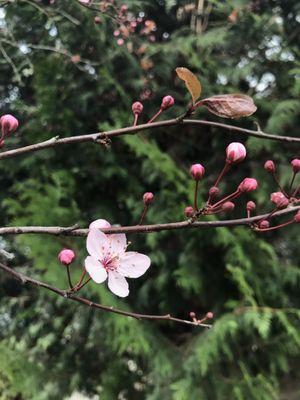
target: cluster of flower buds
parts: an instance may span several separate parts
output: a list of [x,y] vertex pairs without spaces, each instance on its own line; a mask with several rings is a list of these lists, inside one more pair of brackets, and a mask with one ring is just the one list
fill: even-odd
[[[148,123],[152,123],[153,122],[159,117],[162,112],[167,110],[172,107],[175,103],[174,99],[171,95],[167,95],[163,97],[160,108],[156,114],[148,121]],[[138,123],[138,118],[143,111],[143,107],[144,108],[142,103],[138,101],[137,101],[132,104],[132,111],[134,115],[134,126]]]
[[5,143],[4,141],[5,137],[7,137],[14,133],[17,129],[19,124],[17,119],[13,116],[9,114],[5,114],[7,115],[3,115],[0,119],[1,134],[0,143],[0,147],[3,147]]
[[[129,11],[127,4],[117,4],[115,0],[95,1],[97,0],[78,0],[82,4],[90,7],[94,10],[98,10],[103,14],[107,14],[114,18],[118,25],[113,34],[116,41],[117,45],[122,46],[127,42],[134,33],[138,33],[147,38],[149,42],[155,42],[156,40],[155,33],[157,29],[156,25],[154,21],[146,18],[144,12],[140,12],[138,16]],[[95,24],[101,24],[102,20],[100,16],[95,16],[94,20]]]
[[[277,173],[277,169],[275,164],[273,160],[267,160],[264,165],[264,169],[273,176],[275,182],[279,189],[279,191],[271,193],[270,198],[271,203],[276,207],[263,219],[254,224],[253,227],[256,231],[260,231],[262,232],[274,230],[284,227],[293,223],[299,223],[300,219],[300,212],[298,211],[294,217],[290,219],[285,222],[278,225],[271,226],[270,221],[271,217],[276,211],[284,209],[291,205],[299,203],[300,201],[299,194],[300,196],[300,186],[294,185],[297,174],[300,172],[300,159],[293,159],[290,164],[292,171],[291,181],[288,189],[284,188],[281,184],[278,177]],[[250,201],[247,205],[247,216],[250,217],[252,212],[255,208],[255,203],[253,208],[249,205]]]
[[245,193],[249,193],[257,189],[258,184],[255,178],[245,178],[238,186],[234,192],[222,198],[213,204],[213,200],[220,195],[220,190],[218,186],[222,178],[229,169],[234,165],[244,160],[247,154],[246,149],[243,144],[236,142],[232,142],[226,149],[226,155],[225,164],[214,184],[209,190],[209,196],[205,206],[199,209],[197,204],[198,190],[198,183],[203,177],[206,169],[200,164],[193,164],[190,169],[190,174],[196,183],[194,199],[194,207],[190,206],[185,208],[184,213],[187,218],[195,218],[202,214],[216,214],[222,212],[231,212],[235,207],[233,200]]
[[207,312],[205,316],[199,319],[197,317],[195,312],[191,311],[189,314],[190,317],[193,322],[198,325],[204,323],[206,321],[214,318],[214,316],[213,312]]

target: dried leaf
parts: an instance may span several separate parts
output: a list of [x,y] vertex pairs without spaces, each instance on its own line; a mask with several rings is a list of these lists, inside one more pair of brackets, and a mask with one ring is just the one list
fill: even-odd
[[183,80],[188,90],[191,95],[193,103],[193,105],[200,96],[201,92],[201,86],[200,82],[196,76],[188,69],[184,67],[178,67],[177,69],[176,67],[176,72],[179,78]]
[[257,109],[254,103],[252,98],[246,95],[238,94],[229,94],[225,95],[218,95],[205,99],[201,101],[208,109],[212,113],[221,117],[228,118],[236,118],[248,116],[252,115]]

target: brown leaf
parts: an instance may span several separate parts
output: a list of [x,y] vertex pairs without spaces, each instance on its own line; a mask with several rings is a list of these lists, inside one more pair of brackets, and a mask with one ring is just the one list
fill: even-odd
[[188,69],[184,67],[178,67],[177,69],[176,67],[176,72],[179,78],[183,80],[185,83],[186,87],[191,95],[193,103],[194,104],[201,94],[201,86],[200,82],[196,76]]
[[202,100],[201,103],[205,105],[208,109],[212,113],[221,117],[228,118],[236,118],[248,116],[252,115],[257,109],[254,103],[252,98],[246,95],[238,94],[229,94],[225,95],[216,95],[206,99]]

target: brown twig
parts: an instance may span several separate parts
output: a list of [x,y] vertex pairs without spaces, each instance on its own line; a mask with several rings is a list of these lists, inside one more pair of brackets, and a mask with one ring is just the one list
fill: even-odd
[[115,308],[111,306],[106,306],[89,300],[83,297],[75,295],[67,291],[62,290],[58,288],[37,280],[29,277],[12,269],[4,264],[0,263],[0,269],[1,269],[16,279],[24,284],[29,284],[46,289],[62,297],[94,308],[113,313],[133,318],[139,320],[165,320],[179,323],[187,325],[198,326],[206,328],[211,328],[212,326],[208,324],[203,324],[187,320],[177,318],[173,317],[169,314],[165,315],[155,315],[143,314],[132,312],[120,310]]
[[[270,212],[262,215],[258,215],[250,218],[244,218],[228,220],[208,221],[198,221],[194,222],[190,219],[185,221],[167,223],[148,225],[141,225],[117,227],[103,228],[102,231],[107,234],[124,233],[128,234],[133,233],[145,233],[158,232],[166,230],[174,230],[194,228],[215,228],[224,227],[247,226],[266,218],[270,217]],[[86,236],[88,233],[88,229],[74,229],[74,227],[44,226],[26,226],[20,227],[0,227],[0,235],[19,234],[44,234],[70,236]],[[287,215],[296,212],[300,209],[300,205],[298,206],[291,206],[283,210],[278,211],[272,215],[272,218]]]
[[96,142],[100,139],[107,139],[128,134],[134,134],[146,130],[169,126],[186,125],[199,125],[217,127],[221,128],[229,132],[235,132],[242,133],[245,135],[252,136],[264,139],[268,139],[290,143],[300,143],[300,137],[292,137],[268,134],[261,131],[257,131],[246,129],[231,125],[209,121],[201,120],[175,118],[169,120],[156,122],[149,124],[142,124],[134,127],[132,126],[108,131],[84,135],[72,136],[60,139],[58,135],[46,141],[23,147],[7,151],[0,153],[0,159],[4,159],[14,157],[16,156],[62,145],[87,142]]

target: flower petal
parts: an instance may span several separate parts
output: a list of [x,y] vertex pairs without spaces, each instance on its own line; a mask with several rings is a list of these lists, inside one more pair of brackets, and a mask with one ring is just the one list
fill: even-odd
[[99,283],[103,283],[107,278],[107,273],[105,269],[101,263],[97,260],[90,256],[88,256],[85,260],[85,267],[87,271],[94,282]]
[[103,219],[98,219],[94,221],[89,225],[89,229],[95,228],[97,229],[110,228],[111,226],[111,225],[107,220]]
[[135,252],[127,252],[122,256],[120,258],[120,263],[118,267],[118,272],[122,275],[129,278],[137,278],[143,275],[147,271],[150,266],[151,262],[150,258],[146,255]]
[[110,243],[110,253],[114,255],[122,255],[126,250],[127,245],[126,236],[125,234],[111,234],[107,236]]
[[108,276],[108,286],[111,291],[112,292],[116,295],[120,297],[124,297],[128,296],[129,292],[128,282],[126,280],[123,276],[118,273],[114,271],[109,271]]
[[108,251],[109,246],[110,244],[108,239],[106,235],[98,229],[94,229],[89,230],[89,231],[86,244],[88,253],[93,257],[98,260],[102,258]]

